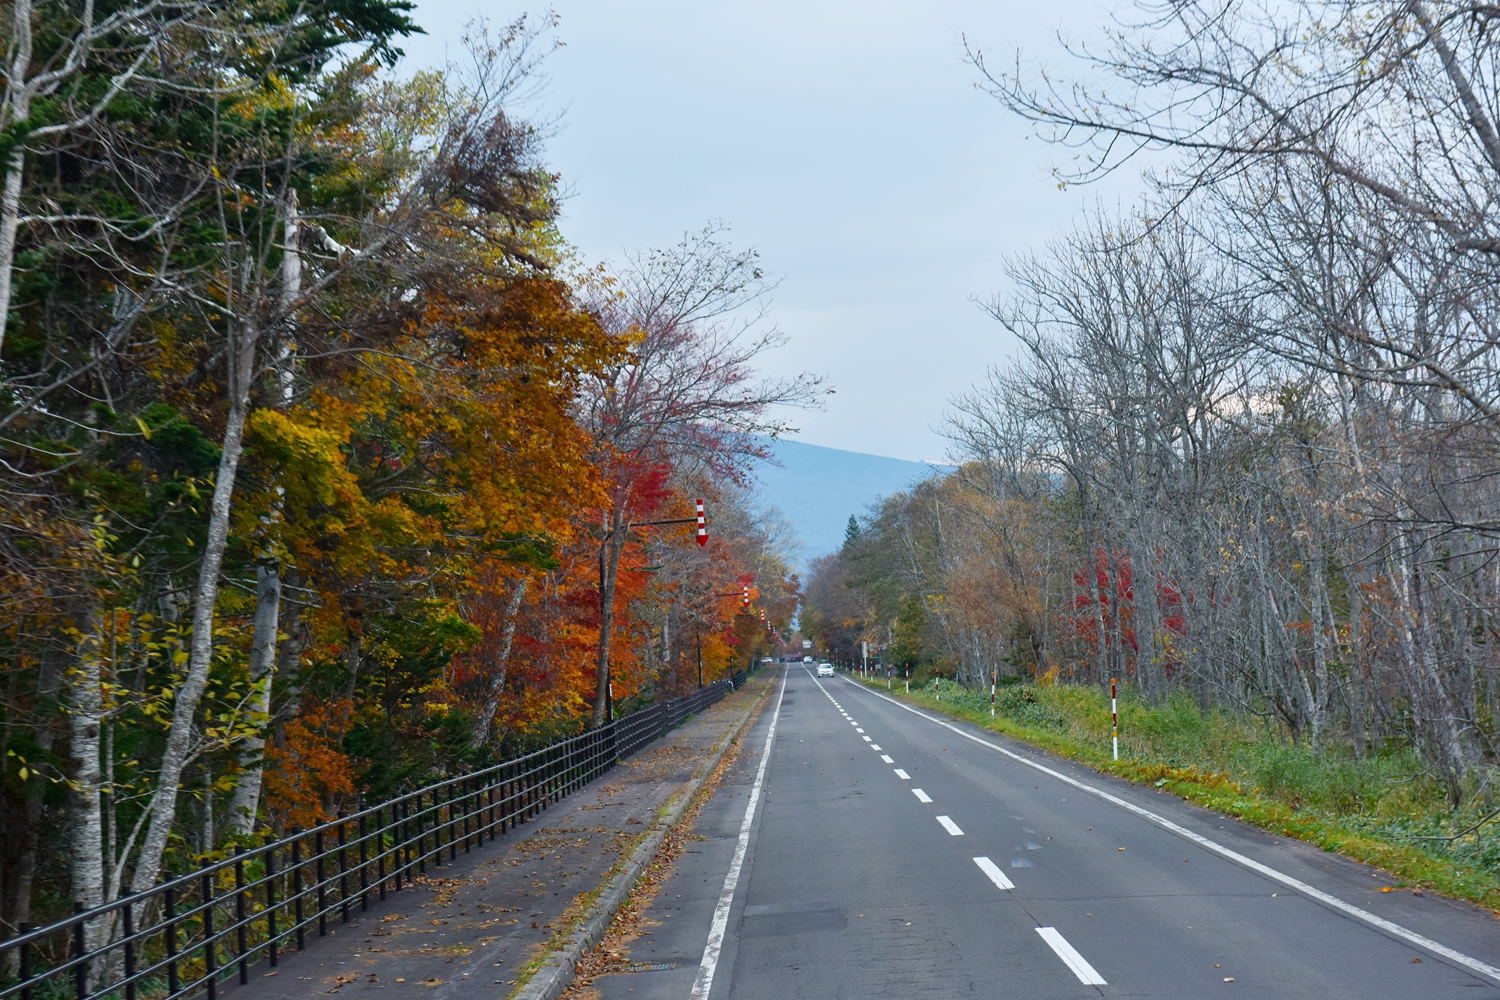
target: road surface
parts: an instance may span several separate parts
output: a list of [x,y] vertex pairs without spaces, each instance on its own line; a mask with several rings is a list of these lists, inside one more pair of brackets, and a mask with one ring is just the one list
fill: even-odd
[[695,853],[685,853],[653,904],[654,927],[630,945],[637,972],[601,977],[592,986],[609,1000],[971,997],[1191,996],[1425,998],[1500,996],[1500,921],[1477,907],[1404,891],[1383,892],[1383,873],[1049,756],[1019,742],[901,705],[842,676],[820,679],[799,665],[787,666],[784,685],[743,741],[746,751],[697,820]]

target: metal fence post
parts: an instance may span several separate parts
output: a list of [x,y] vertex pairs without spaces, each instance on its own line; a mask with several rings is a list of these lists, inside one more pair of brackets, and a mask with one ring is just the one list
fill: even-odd
[[164,891],[163,915],[164,935],[164,949],[167,957],[168,985],[169,993],[175,994],[180,990],[179,972],[177,960],[178,937],[175,919],[175,894],[172,888],[166,887]]
[[[201,876],[201,891],[203,903],[203,950],[205,967],[204,984],[207,1000],[215,1000],[217,989],[217,964],[216,947],[217,941],[214,930],[213,911],[214,895],[213,874],[206,870]],[[213,865],[210,860],[205,867]]]
[[235,876],[236,900],[235,913],[237,929],[236,944],[238,955],[238,971],[240,985],[248,984],[247,941],[247,930],[245,923],[247,912],[245,893],[245,882],[243,858],[244,846],[236,846]]
[[274,835],[267,833],[264,858],[266,903],[265,904],[269,964],[274,969],[278,964],[278,935],[276,914],[275,871],[275,857],[277,846]]

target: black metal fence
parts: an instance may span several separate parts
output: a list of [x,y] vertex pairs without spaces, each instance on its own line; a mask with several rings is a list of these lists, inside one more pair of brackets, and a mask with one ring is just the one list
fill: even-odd
[[184,875],[172,876],[153,888],[86,911],[79,907],[70,918],[0,941],[0,1000],[176,1000],[199,992],[213,1000],[220,983],[234,977],[247,984],[250,968],[264,961],[275,967],[282,952],[303,949],[310,929],[324,936],[331,921],[342,922],[431,869],[438,869],[522,823],[742,685],[747,674],[740,672],[683,698],[660,703],[511,761],[444,780],[305,831],[295,830]]

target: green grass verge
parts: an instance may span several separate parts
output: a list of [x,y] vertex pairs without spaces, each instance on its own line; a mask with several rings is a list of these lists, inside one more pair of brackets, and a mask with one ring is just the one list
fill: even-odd
[[[1390,746],[1359,759],[1344,748],[1314,750],[1278,739],[1275,728],[1255,718],[1212,709],[1204,711],[1188,696],[1176,696],[1161,705],[1144,705],[1129,688],[1120,696],[1120,761],[1110,759],[1110,700],[1098,688],[1072,685],[1002,687],[997,695],[996,718],[990,718],[990,695],[941,680],[936,695],[930,682],[906,695],[899,680],[889,692],[903,700],[1016,738],[1138,784],[1152,786],[1209,809],[1384,869],[1400,883],[1467,900],[1500,913],[1500,820],[1454,841],[1409,841],[1400,836],[1450,836],[1478,822],[1492,807],[1480,799],[1450,812],[1440,787],[1423,776],[1420,762],[1409,748]],[[884,681],[869,681],[868,687],[886,693]]]

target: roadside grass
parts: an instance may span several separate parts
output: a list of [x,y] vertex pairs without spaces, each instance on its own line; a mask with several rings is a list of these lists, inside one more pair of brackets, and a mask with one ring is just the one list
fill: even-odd
[[1176,695],[1160,706],[1145,704],[1128,688],[1120,695],[1120,761],[1111,760],[1109,698],[1096,687],[1074,685],[1010,685],[997,691],[995,719],[990,717],[990,694],[943,681],[904,693],[899,683],[888,692],[883,682],[871,680],[868,687],[1014,737],[1139,784],[1152,786],[1218,812],[1384,869],[1403,885],[1426,888],[1500,912],[1500,818],[1452,841],[1400,839],[1414,836],[1449,837],[1477,824],[1492,809],[1478,798],[1450,812],[1440,785],[1424,776],[1420,759],[1407,747],[1385,747],[1359,760],[1346,748],[1330,747],[1317,751],[1279,739],[1275,727],[1255,718],[1215,709],[1203,711],[1189,695]]

